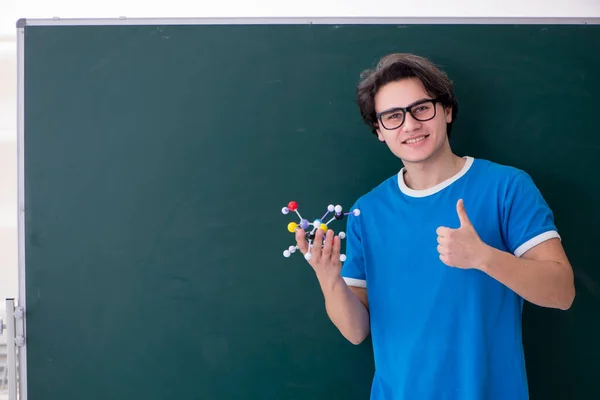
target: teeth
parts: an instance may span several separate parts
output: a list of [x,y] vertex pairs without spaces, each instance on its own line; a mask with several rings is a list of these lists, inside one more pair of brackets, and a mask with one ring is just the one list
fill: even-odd
[[425,136],[421,136],[421,137],[410,139],[405,141],[405,143],[410,144],[416,143],[421,141],[421,140],[425,139]]

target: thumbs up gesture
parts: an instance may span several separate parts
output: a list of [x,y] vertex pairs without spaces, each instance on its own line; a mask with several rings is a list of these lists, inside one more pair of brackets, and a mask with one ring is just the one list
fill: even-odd
[[469,219],[466,212],[463,200],[461,198],[457,203],[457,212],[461,226],[455,230],[447,227],[440,227],[436,229],[438,245],[437,249],[439,253],[441,261],[449,266],[464,269],[480,268],[483,264],[490,248],[481,240],[475,229]]

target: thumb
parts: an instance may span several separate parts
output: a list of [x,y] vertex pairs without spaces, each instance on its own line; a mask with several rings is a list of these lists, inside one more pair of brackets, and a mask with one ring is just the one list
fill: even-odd
[[457,212],[459,219],[461,227],[466,226],[471,226],[471,223],[467,215],[465,208],[463,199],[459,199],[457,203]]

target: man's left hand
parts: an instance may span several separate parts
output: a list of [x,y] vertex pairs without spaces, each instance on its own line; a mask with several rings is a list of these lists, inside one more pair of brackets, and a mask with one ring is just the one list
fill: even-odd
[[444,227],[440,227],[436,230],[437,236],[439,257],[446,265],[463,269],[479,269],[483,264],[491,248],[482,241],[476,231],[469,219],[466,212],[463,200],[461,198],[457,203],[457,212],[460,223],[460,228],[454,229]]

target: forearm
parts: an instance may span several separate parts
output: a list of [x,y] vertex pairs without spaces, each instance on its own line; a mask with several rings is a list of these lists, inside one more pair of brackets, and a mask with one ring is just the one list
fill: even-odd
[[324,295],[326,310],[329,317],[345,338],[354,344],[359,344],[367,337],[370,331],[369,318],[369,313],[367,308],[351,290],[346,284],[342,277],[338,276],[330,278],[317,277]]
[[531,303],[544,307],[556,308],[566,310],[571,306],[575,293],[572,270],[570,266],[554,261],[531,260],[517,257],[509,253],[490,247],[488,256],[482,264],[480,269],[512,290]]

